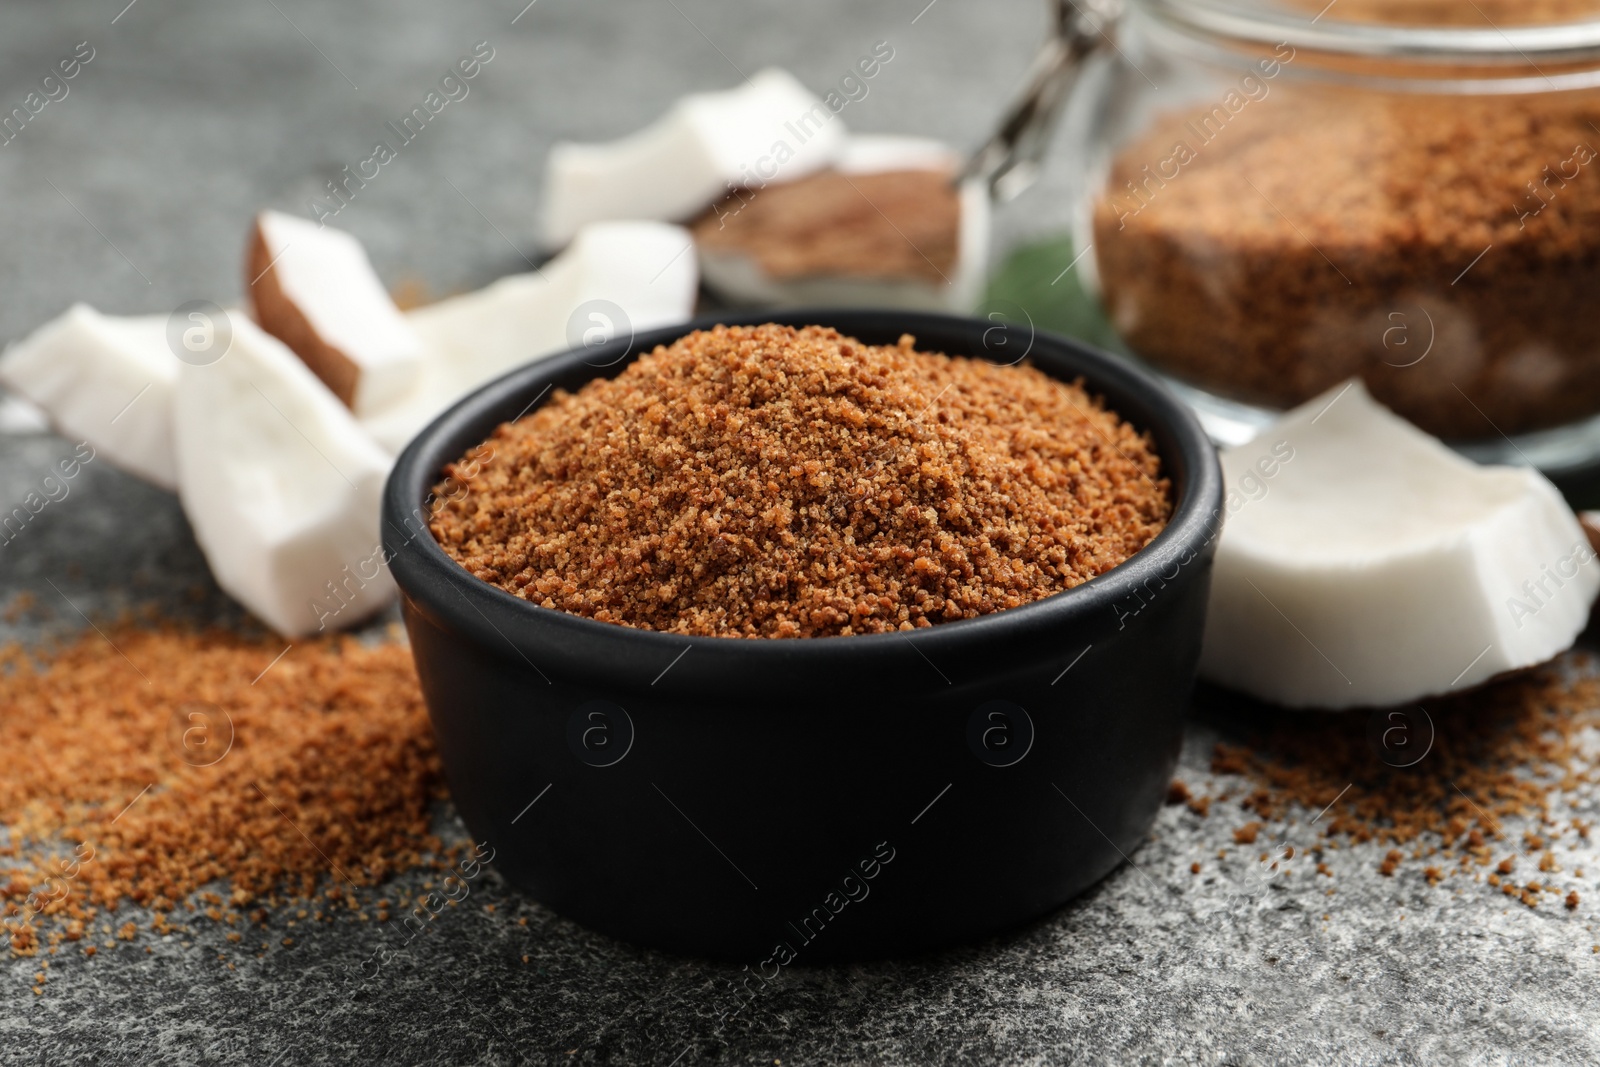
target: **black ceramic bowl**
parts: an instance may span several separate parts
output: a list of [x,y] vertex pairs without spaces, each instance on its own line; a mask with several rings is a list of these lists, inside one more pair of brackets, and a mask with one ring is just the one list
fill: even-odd
[[719,318],[720,322],[825,323],[868,343],[890,344],[909,331],[921,348],[1012,362],[1023,354],[1047,375],[1084,382],[1127,420],[1151,433],[1175,492],[1175,514],[1162,535],[1126,563],[1084,585],[1016,609],[905,633],[805,639],[701,638],[635,630],[541,608],[468,575],[426,533],[423,504],[442,468],[557,388],[575,389],[709,320],[540,360],[479,389],[438,418],[400,456],[383,495],[384,540],[453,799],[468,828],[508,878],[561,915],[613,936],[678,952],[742,960],[768,978],[785,964],[902,954],[993,934],[1051,911],[1104,876],[1138,848],[1167,790],[1198,659],[1223,484],[1214,452],[1192,414],[1147,374],[1065,339],[969,319],[901,312],[803,311]]

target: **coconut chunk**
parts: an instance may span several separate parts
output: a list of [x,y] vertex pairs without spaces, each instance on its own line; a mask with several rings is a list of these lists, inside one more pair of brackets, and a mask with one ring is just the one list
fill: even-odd
[[396,453],[440,412],[478,386],[522,364],[541,357],[654,328],[684,322],[693,314],[698,282],[692,239],[684,228],[657,222],[610,222],[587,225],[566,251],[537,271],[506,277],[483,289],[410,311],[407,319],[425,342],[427,355],[418,385],[399,403],[361,420],[377,442]]
[[844,173],[861,174],[906,169],[918,169],[938,171],[954,175],[963,166],[962,154],[946,143],[933,138],[910,135],[888,134],[850,134],[845,139],[832,168]]
[[20,436],[48,433],[51,428],[50,416],[43,408],[17,393],[0,394],[0,434]]
[[598,144],[558,143],[552,147],[547,161],[543,234],[551,248],[566,244],[586,224],[603,220],[637,219],[668,221],[686,220],[732,188],[778,177],[789,179],[811,173],[830,164],[844,142],[844,125],[827,106],[786,71],[767,67],[737,89],[684,96],[657,122],[621,140]]
[[1226,522],[1216,556],[1201,671],[1207,679],[1296,709],[1387,706],[1469,687],[1503,672],[1544,662],[1569,646],[1584,626],[1600,585],[1600,566],[1582,528],[1553,485],[1531,467],[1478,467],[1374,402],[1359,381],[1352,381],[1292,411],[1253,441],[1221,453],[1228,488]]
[[361,244],[353,235],[296,217],[269,211],[258,215],[249,250],[246,279],[258,324],[289,346],[350,409],[361,415],[396,401],[416,383],[422,362],[422,345],[378,279]]
[[79,303],[26,338],[9,346],[0,360],[0,381],[45,410],[61,435],[90,442],[98,453],[134,475],[170,491],[178,486],[171,427],[172,397],[181,364],[167,345],[168,316],[113,317]]
[[693,224],[701,272],[708,289],[732,305],[897,307],[964,313],[978,305],[986,279],[991,228],[991,202],[984,182],[955,183],[962,161],[956,150],[934,139],[894,135],[850,135],[830,168],[810,176],[733,190]]
[[218,585],[275,630],[289,637],[357,623],[388,603],[396,592],[379,546],[379,500],[391,458],[370,440],[338,398],[282,343],[242,316],[231,315],[232,343],[226,355],[212,364],[182,366],[173,406],[180,500]]

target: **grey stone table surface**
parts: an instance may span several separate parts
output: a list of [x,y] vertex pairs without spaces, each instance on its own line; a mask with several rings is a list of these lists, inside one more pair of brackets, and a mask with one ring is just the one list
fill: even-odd
[[[1312,877],[1260,879],[1254,858],[1232,847],[1243,812],[1219,809],[1208,818],[1168,806],[1130,863],[1060,912],[1001,939],[923,958],[843,967],[791,967],[731,1024],[718,1023],[738,968],[652,953],[580,929],[487,875],[471,899],[497,906],[449,909],[356,998],[338,996],[328,975],[357,966],[383,935],[372,925],[340,921],[225,970],[220,929],[154,942],[155,952],[57,957],[45,995],[32,993],[33,960],[0,964],[0,1064],[640,1063],[1600,1063],[1600,966],[1591,911],[1509,906],[1492,894],[1378,875],[1379,845],[1344,852],[1335,899]],[[338,217],[367,244],[386,281],[418,280],[437,293],[468,288],[517,269],[533,254],[541,157],[552,138],[609,138],[643,124],[683,91],[726,86],[773,62],[824,88],[881,39],[896,57],[844,116],[854,129],[917,132],[973,144],[1016,85],[1045,22],[1043,6],[1023,0],[715,4],[700,0],[312,4],[303,0],[33,2],[0,7],[0,106],[18,105],[55,62],[86,40],[95,52],[63,98],[48,103],[0,153],[0,340],[18,337],[80,298],[111,312],[164,312],[190,299],[236,300],[244,230],[263,205],[301,212],[327,179],[369,153],[385,122],[409,110],[459,56],[487,39],[495,55],[466,98],[453,104]],[[236,611],[214,587],[175,499],[97,463],[0,553],[0,603],[25,590],[72,623],[62,595],[88,614],[202,583],[211,591],[198,609],[225,618]],[[19,501],[69,445],[44,433],[0,437],[0,502]],[[1187,732],[1180,776],[1205,786],[1213,742],[1242,726],[1225,712],[1197,716]],[[1016,232],[1063,223],[1068,189],[1049,176],[1006,225]],[[1576,850],[1562,866],[1600,868],[1600,858]],[[38,634],[7,622],[0,636],[28,640]],[[460,834],[446,806],[439,825]]]

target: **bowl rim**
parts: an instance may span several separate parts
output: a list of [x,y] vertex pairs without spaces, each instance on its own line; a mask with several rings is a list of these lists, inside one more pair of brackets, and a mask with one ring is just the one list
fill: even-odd
[[[1011,641],[1024,632],[1082,622],[1158,581],[1164,586],[1176,578],[1167,568],[1199,557],[1222,529],[1223,478],[1216,452],[1192,411],[1149,372],[1070,338],[1026,326],[956,315],[894,309],[800,308],[706,314],[679,324],[642,331],[593,347],[572,349],[525,363],[456,399],[406,445],[393,465],[381,495],[382,546],[392,574],[403,595],[428,614],[494,643],[493,634],[527,660],[511,633],[538,629],[541,638],[576,647],[598,640],[611,655],[639,652],[651,663],[693,649],[710,654],[687,659],[728,663],[730,654],[743,663],[811,667],[872,655],[912,637],[920,651]],[[1087,582],[1018,607],[912,630],[810,638],[757,638],[692,635],[636,628],[542,607],[473,576],[447,554],[425,527],[406,536],[407,522],[426,501],[446,462],[454,461],[506,419],[489,415],[539,390],[523,411],[532,411],[563,374],[581,373],[579,368],[616,373],[634,359],[695,330],[721,325],[767,324],[824,325],[850,336],[898,331],[918,336],[966,331],[979,341],[965,352],[946,345],[947,355],[981,358],[979,346],[1015,344],[1066,363],[1107,406],[1153,438],[1175,497],[1172,517],[1158,536],[1122,563]],[[1060,381],[1065,376],[1041,365],[1040,369]]]

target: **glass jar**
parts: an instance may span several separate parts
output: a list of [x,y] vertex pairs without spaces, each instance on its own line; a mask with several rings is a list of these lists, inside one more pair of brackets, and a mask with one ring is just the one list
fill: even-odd
[[1276,414],[1358,375],[1385,405],[1478,459],[1569,471],[1600,459],[1600,1],[1584,0],[1132,0],[1081,67],[1070,108],[1071,159],[1083,168],[1073,230],[1083,278],[1133,357],[1158,370],[1192,403],[1219,444],[1247,440]]

